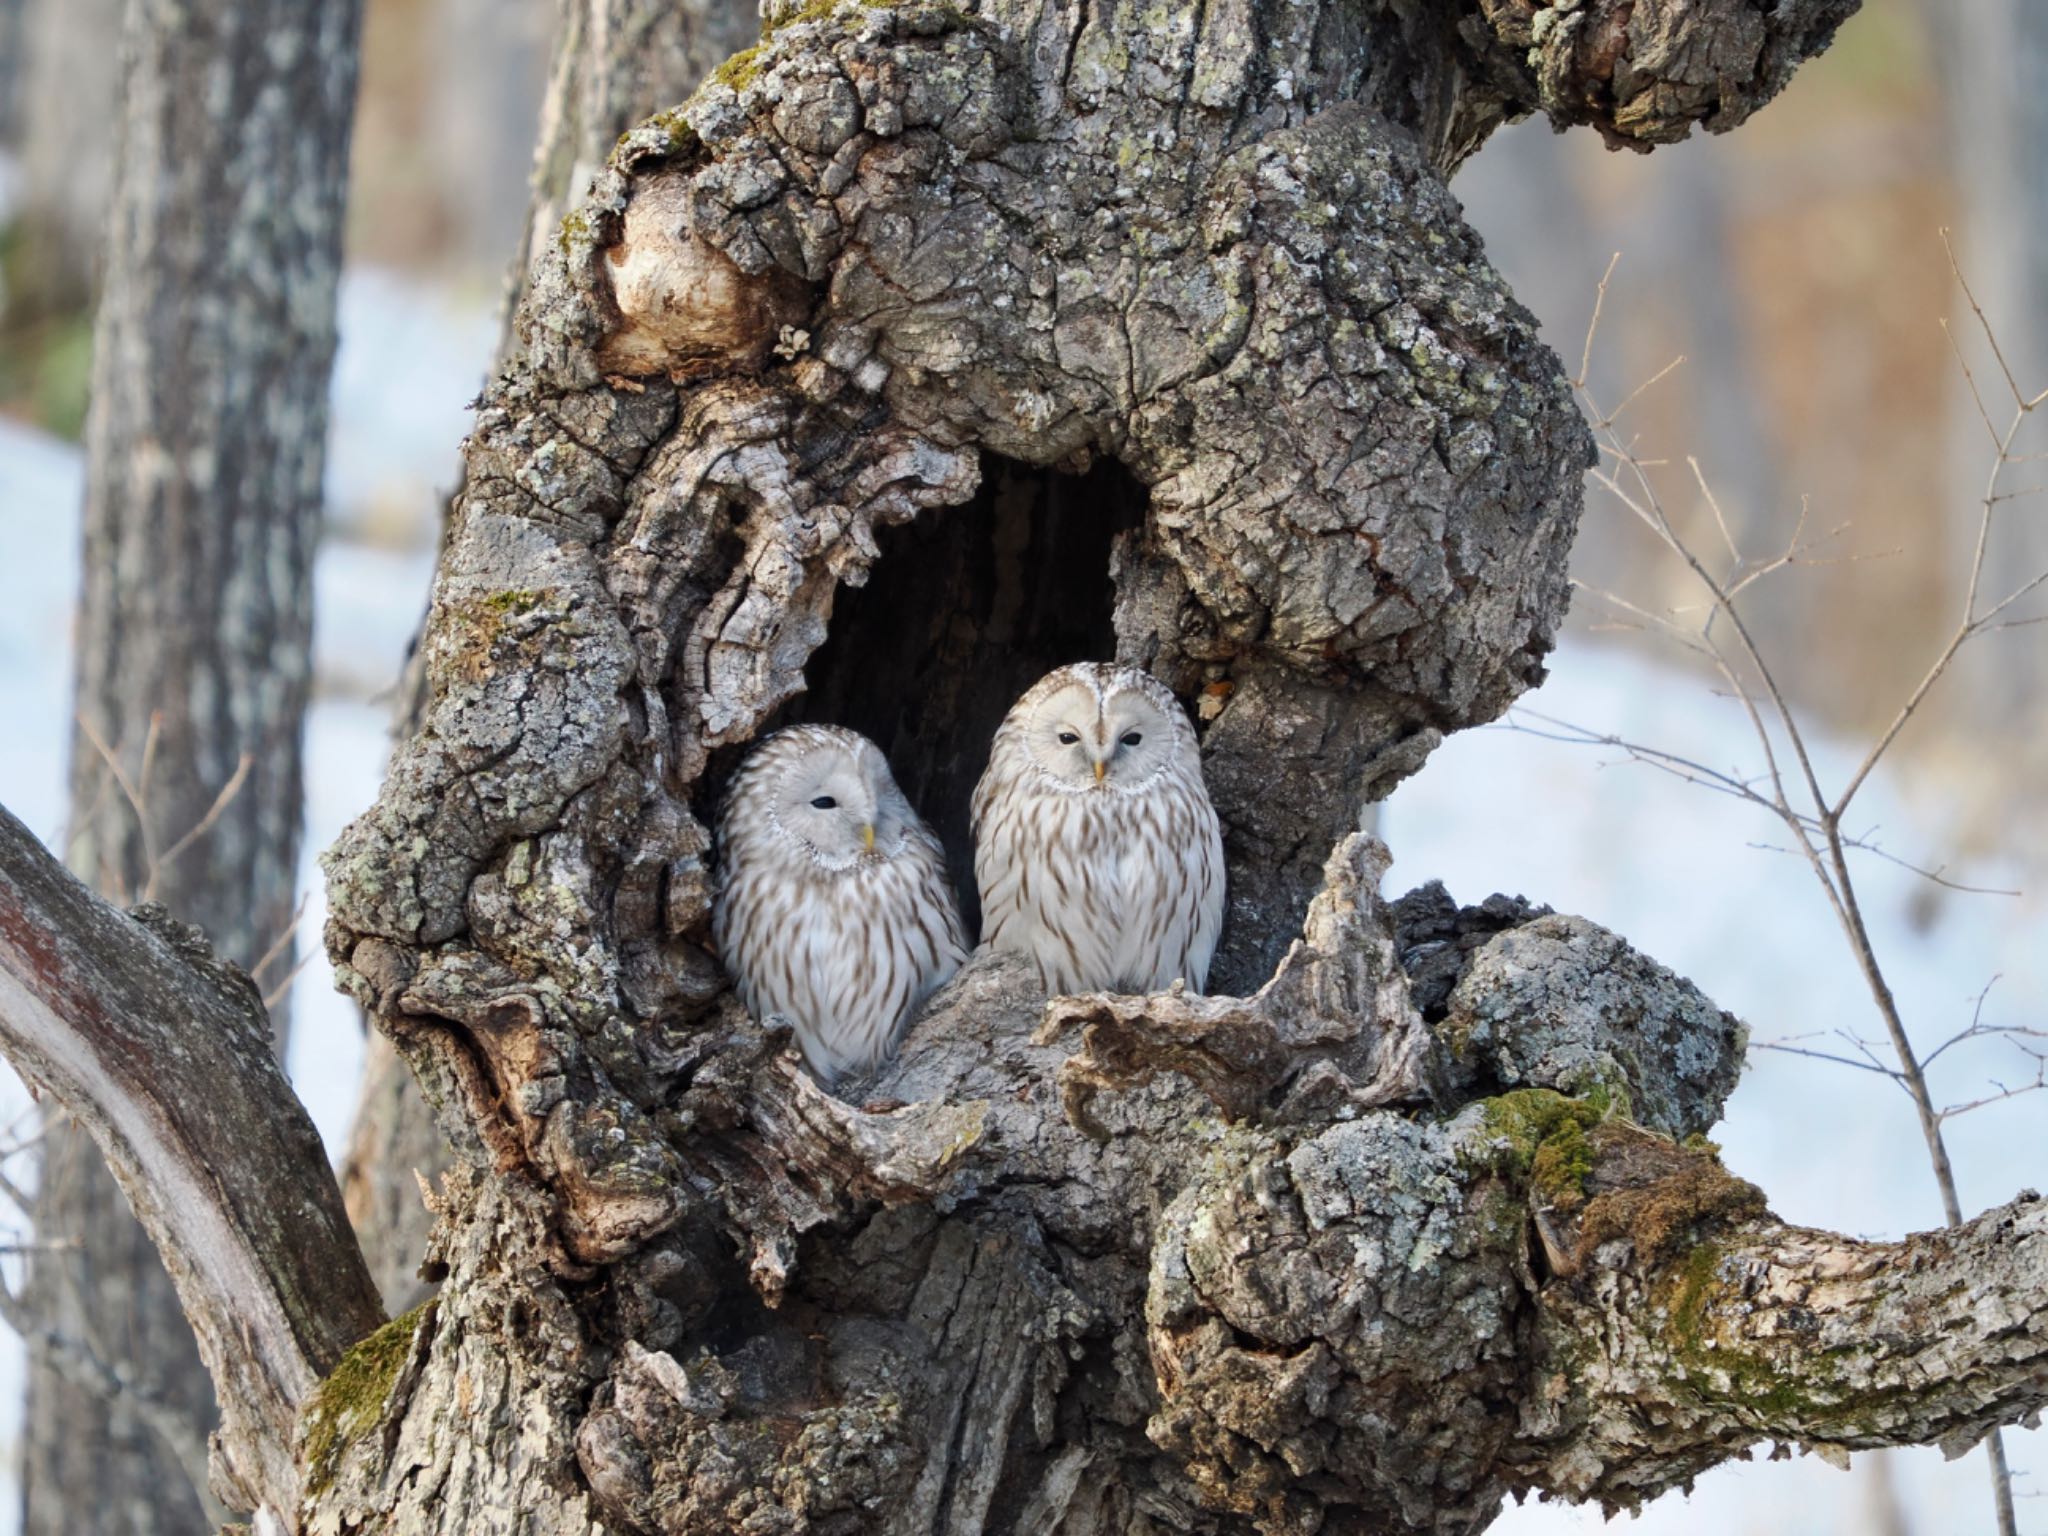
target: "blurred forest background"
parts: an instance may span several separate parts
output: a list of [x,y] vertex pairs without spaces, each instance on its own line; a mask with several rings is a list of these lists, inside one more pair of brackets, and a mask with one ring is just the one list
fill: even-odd
[[[1684,355],[1627,416],[1644,456],[1672,461],[1665,490],[1703,549],[1719,539],[1684,459],[1697,456],[1740,543],[1757,556],[1783,549],[1806,505],[1809,535],[1842,527],[1818,563],[1783,572],[1754,594],[1755,624],[1825,752],[1854,762],[1954,626],[1992,450],[1942,319],[1988,390],[1999,378],[1948,265],[1943,226],[2024,388],[2048,388],[2048,7],[2042,0],[1871,0],[1830,51],[1742,131],[1637,157],[1531,123],[1501,133],[1454,184],[1496,262],[1575,371],[1601,271],[1621,252],[1591,363],[1595,394],[1613,403]],[[317,601],[315,706],[309,727],[305,951],[319,928],[313,855],[372,797],[406,644],[420,615],[465,414],[499,337],[501,293],[522,241],[536,124],[556,18],[554,0],[368,0]],[[1382,818],[1399,888],[1440,876],[1467,902],[1500,888],[1584,913],[1685,972],[1766,1040],[1878,1031],[1819,893],[1760,818],[1596,748],[1569,747],[1509,729],[1466,733],[1396,796]],[[0,801],[61,844],[82,427],[119,76],[120,0],[0,0],[0,719]],[[2042,1025],[2048,1006],[2048,626],[1994,634],[1972,648],[1888,761],[1865,809],[1887,851],[2025,895],[1963,895],[1881,864],[1869,875],[1876,933],[1915,1028],[1938,1041],[1967,1019],[1983,988],[1986,1020]],[[1878,1076],[1784,1054],[1760,1054],[1730,1110],[1727,1156],[1788,1217],[1882,1236],[1938,1224],[1939,1209],[1905,1100]],[[1848,1476],[1807,1459],[1723,1469],[1637,1522],[1646,1531],[1955,1533],[1993,1529],[1981,1468],[1926,1452],[1861,1458]],[[1584,596],[1536,709],[1726,767],[1756,766],[1746,724],[1670,646]],[[297,982],[291,1071],[332,1149],[343,1146],[363,1055],[361,1029],[316,960]],[[1965,1206],[1970,1212],[2048,1179],[2048,1099],[2021,1096],[1954,1123]],[[1579,580],[1659,612],[1692,601],[1682,568],[1632,519],[1592,493],[1576,556]],[[1966,1101],[2036,1077],[2038,1065],[1995,1041],[1945,1060],[1939,1098]],[[2048,564],[2048,497],[2018,497],[2004,513],[1991,567],[2015,574]],[[2023,1529],[2048,1533],[2048,1450],[2040,1432],[2012,1435]],[[35,1178],[33,1112],[11,1082],[0,1106],[0,1171],[16,1185]],[[1527,1509],[1503,1517],[1502,1532],[1596,1528],[1595,1512]],[[0,1354],[0,1435],[18,1436],[21,1353]],[[2013,475],[2010,491],[2048,481],[2046,457]],[[16,1529],[15,1495],[0,1485],[0,1533]]]

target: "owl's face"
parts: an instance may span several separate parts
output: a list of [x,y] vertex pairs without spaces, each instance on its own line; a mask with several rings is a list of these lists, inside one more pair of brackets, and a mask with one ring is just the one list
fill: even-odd
[[1155,779],[1171,762],[1187,726],[1169,716],[1159,702],[1133,687],[1099,686],[1092,675],[1082,675],[1050,692],[1031,713],[1026,739],[1035,764],[1057,788],[1077,792],[1123,793],[1138,789]]
[[867,861],[892,858],[901,852],[914,815],[879,753],[863,744],[855,746],[835,740],[820,743],[795,756],[785,765],[771,801],[775,823],[819,868],[837,873]]

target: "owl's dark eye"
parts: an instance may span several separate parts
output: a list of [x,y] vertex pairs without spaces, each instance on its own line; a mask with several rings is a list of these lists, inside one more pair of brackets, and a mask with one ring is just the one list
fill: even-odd
[[1122,735],[1121,741],[1124,746],[1135,747],[1142,743],[1142,732],[1132,731]]
[[1058,740],[1061,744],[1070,745],[1077,743],[1079,739],[1078,734],[1068,731],[1061,731],[1058,735]]
[[813,808],[821,810],[828,810],[836,808],[837,802],[834,797],[827,795],[821,795],[811,800],[810,804]]

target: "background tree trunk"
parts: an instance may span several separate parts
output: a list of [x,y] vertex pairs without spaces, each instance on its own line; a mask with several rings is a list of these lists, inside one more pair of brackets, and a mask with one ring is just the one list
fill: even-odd
[[[2022,390],[2048,385],[2048,182],[2041,173],[2039,147],[2048,128],[2048,12],[2027,0],[1991,0],[1944,16],[1940,32],[1942,66],[1950,81],[1950,140],[1959,193],[1958,258],[1996,330],[2005,358]],[[1958,753],[1970,769],[2003,784],[2040,782],[2048,767],[2048,654],[2035,629],[1994,638],[2001,652],[1995,665],[1980,657],[1962,673],[1963,686],[1951,702],[1961,740],[2000,742],[2001,750]],[[2023,494],[2010,503],[1991,531],[1986,557],[1989,571],[2033,571],[2048,563],[2048,523],[2035,496]],[[1983,419],[1968,387],[1958,378],[1951,386],[1950,475],[1959,502],[1982,495],[1988,457]],[[1975,797],[1960,814],[1968,843],[1979,849],[2009,849],[2016,840],[2031,855],[2048,849],[2048,825],[2012,825],[2004,810],[2015,798],[2002,788]],[[1975,555],[1975,519],[1954,519],[1950,565],[1959,598]],[[1971,360],[1990,410],[1998,410],[2006,389],[1999,363],[1975,349]],[[2016,452],[2041,452],[2039,441],[2016,444]]]
[[[69,858],[83,876],[120,901],[152,898],[209,932],[222,951],[274,983],[290,972],[302,801],[300,743],[310,668],[311,566],[322,513],[322,471],[360,11],[356,0],[210,0],[175,6],[137,0],[129,14],[104,295],[98,313],[90,422]],[[35,1218],[39,1244],[25,1300],[46,1328],[125,1368],[143,1391],[204,1429],[214,1416],[211,1390],[162,1267],[88,1140],[59,1117],[49,1125]],[[202,1532],[220,1517],[145,1420],[68,1370],[62,1353],[36,1350],[29,1387],[24,1474],[24,1532]]]
[[122,0],[8,0],[0,25],[0,55],[11,78],[0,85],[0,100],[6,101],[0,139],[15,158],[18,177],[11,215],[0,229],[0,395],[29,409],[45,426],[68,435],[79,431],[91,305],[101,267],[112,166],[103,124],[115,110],[121,53],[107,42],[121,31]]

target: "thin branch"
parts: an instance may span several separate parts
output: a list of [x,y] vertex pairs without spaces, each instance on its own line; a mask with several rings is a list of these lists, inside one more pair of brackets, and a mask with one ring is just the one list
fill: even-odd
[[242,788],[253,764],[253,754],[243,753],[240,758],[235,771],[219,792],[203,817],[180,837],[160,857],[153,859],[143,894],[144,901],[153,900],[158,880],[165,869],[213,827]]
[[1656,373],[1641,383],[1608,412],[1601,425],[1610,426],[1640,397],[1684,364],[1687,359],[1680,353]]
[[109,771],[126,799],[135,817],[143,844],[146,864],[153,870],[157,861],[153,836],[142,793],[123,768],[115,754],[84,714],[75,716],[81,731]]
[[321,952],[316,947],[307,951],[278,983],[263,999],[264,1007],[268,1010],[274,1010],[289,993],[295,981]]
[[1896,1069],[1866,1060],[1802,1047],[1779,1041],[1751,1041],[1753,1048],[1813,1059],[1871,1072],[1896,1082],[1900,1076]]
[[289,947],[310,904],[312,894],[310,889],[300,900],[290,919],[278,936],[248,969],[252,978],[259,978],[267,966]]
[[1942,226],[1939,234],[1950,270],[1965,296],[2003,374],[2006,383],[2016,405],[2023,411],[2031,409],[2031,404],[2020,388],[2000,345],[1996,334],[1963,271],[1954,251],[1949,227]]
[[1581,369],[1575,382],[1575,388],[1582,393],[1586,389],[1590,366],[1590,360],[1610,281],[1621,257],[1619,250],[1611,254],[1608,265],[1598,284],[1595,304],[1588,325],[1582,357]]

